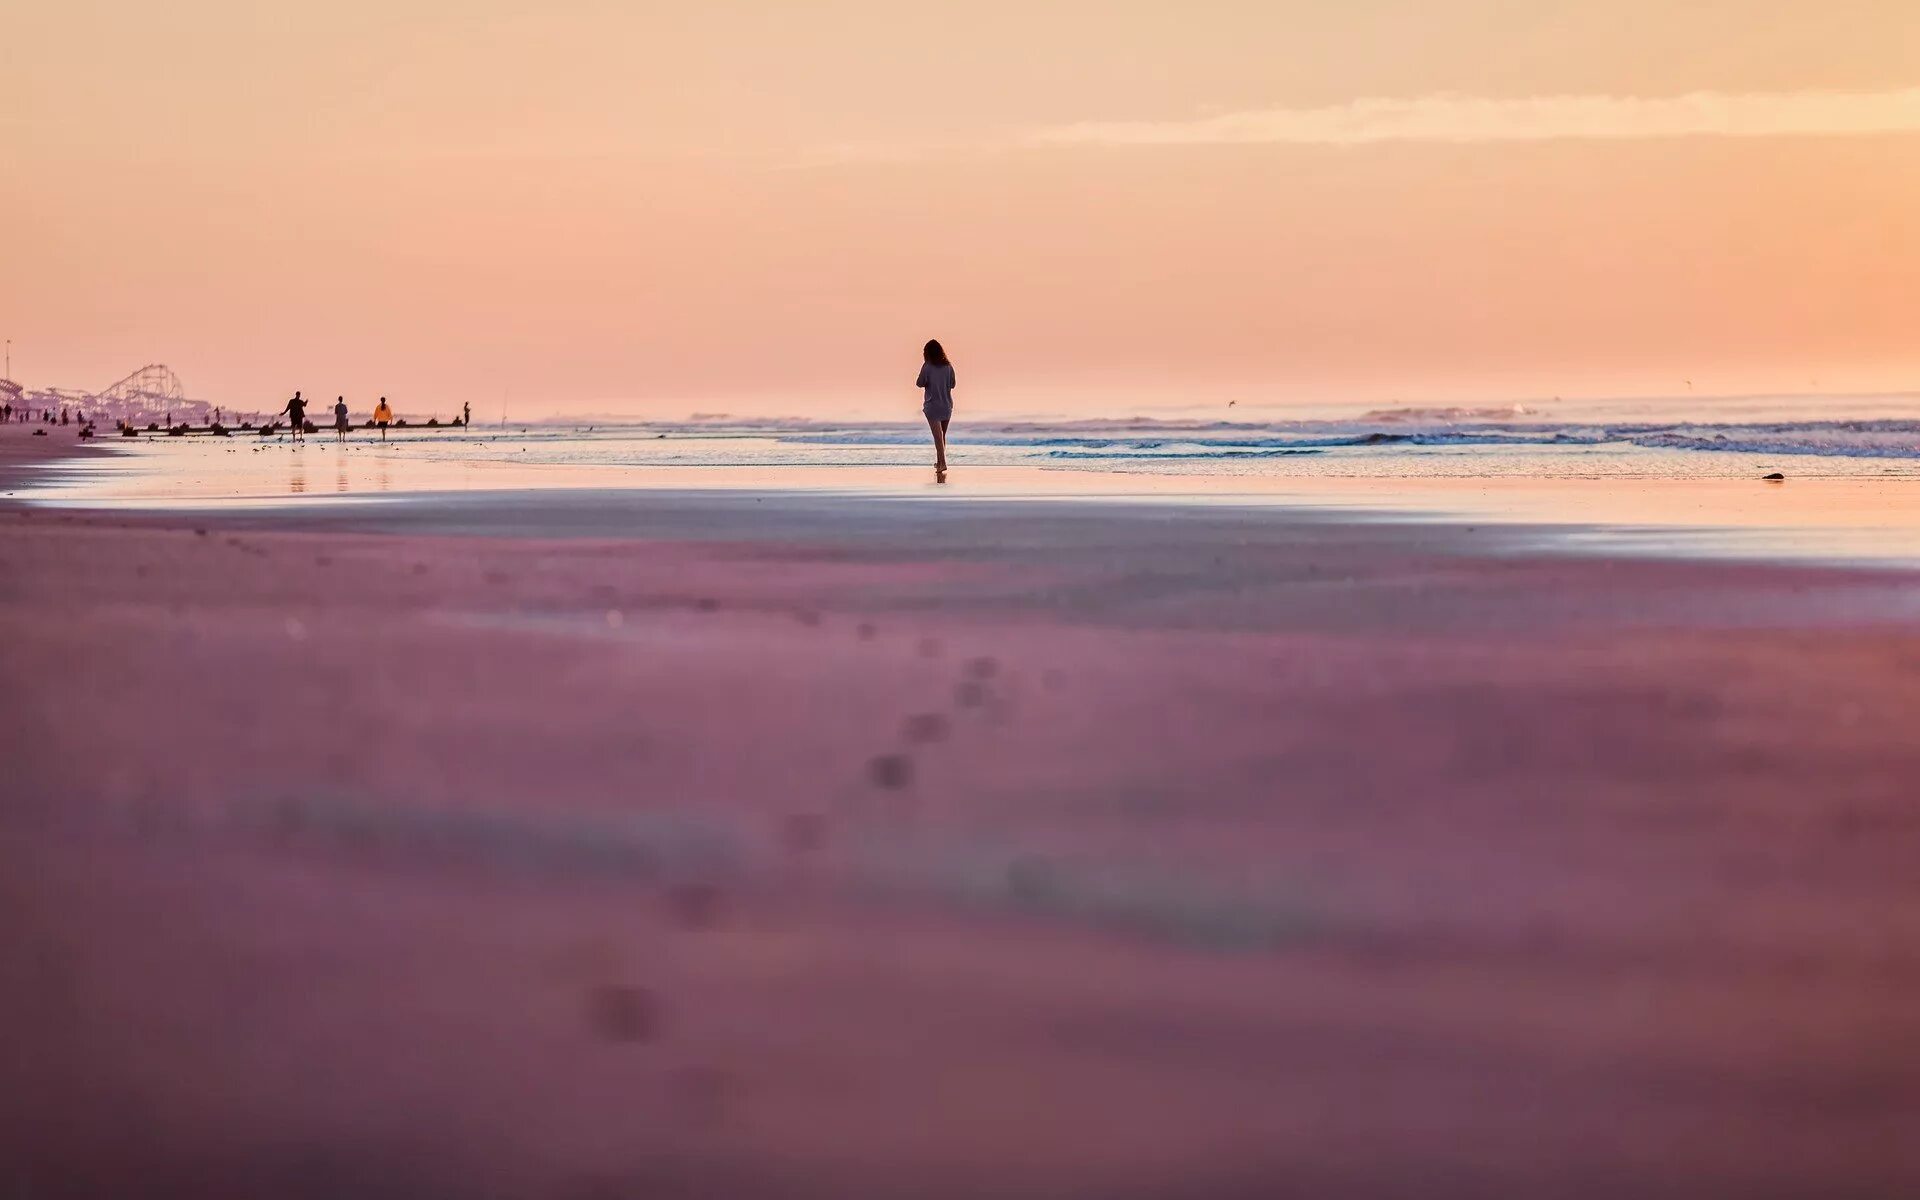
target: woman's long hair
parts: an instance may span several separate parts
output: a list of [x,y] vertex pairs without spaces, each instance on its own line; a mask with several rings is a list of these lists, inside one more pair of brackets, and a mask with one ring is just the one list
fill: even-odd
[[925,362],[932,365],[946,366],[950,365],[948,357],[939,340],[929,340],[925,345],[923,352]]

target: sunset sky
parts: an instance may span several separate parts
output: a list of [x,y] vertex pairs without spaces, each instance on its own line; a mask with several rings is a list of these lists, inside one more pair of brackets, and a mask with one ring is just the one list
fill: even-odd
[[171,364],[194,396],[238,408],[275,407],[293,388],[410,408],[578,412],[915,413],[918,343],[939,335],[958,361],[963,411],[1074,413],[1224,400],[1373,404],[1624,394],[1836,391],[1920,388],[1920,5],[1911,0],[1244,0],[1240,2],[801,0],[567,3],[190,0],[164,6],[70,0],[14,6],[0,32],[0,334],[14,339],[14,376],[29,386],[100,387],[148,360]]

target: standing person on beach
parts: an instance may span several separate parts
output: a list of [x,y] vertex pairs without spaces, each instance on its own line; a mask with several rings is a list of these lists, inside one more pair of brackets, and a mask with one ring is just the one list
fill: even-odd
[[344,443],[349,426],[348,409],[344,401],[344,396],[339,396],[334,407],[335,427],[337,435],[337,441]]
[[470,404],[463,401],[462,410],[462,418],[461,422],[463,428],[470,427]]
[[952,393],[956,385],[954,369],[939,340],[928,340],[923,349],[923,364],[914,385],[923,389],[923,412],[928,422],[936,450],[936,471],[946,471],[946,438],[953,407]]
[[303,440],[304,433],[306,403],[300,392],[296,392],[281,412],[288,416],[295,441]]
[[374,411],[373,418],[375,424],[380,430],[382,443],[386,441],[387,430],[393,419],[392,411],[387,400],[383,395],[379,401]]

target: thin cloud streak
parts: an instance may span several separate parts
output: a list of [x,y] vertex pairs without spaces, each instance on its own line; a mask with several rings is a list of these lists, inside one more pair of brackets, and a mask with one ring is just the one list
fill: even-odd
[[1599,95],[1560,95],[1490,98],[1444,94],[1408,99],[1368,98],[1326,107],[1237,111],[1178,121],[1081,122],[1032,130],[1021,142],[1028,146],[1150,146],[1236,144],[1354,145],[1396,141],[1465,143],[1590,139],[1618,140],[1693,137],[1844,136],[1920,132],[1920,86],[1895,90],[1848,92],[1721,93],[1704,91],[1658,98]]

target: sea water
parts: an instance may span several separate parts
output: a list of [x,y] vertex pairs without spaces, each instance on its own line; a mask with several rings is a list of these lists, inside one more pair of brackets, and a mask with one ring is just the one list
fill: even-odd
[[1129,498],[1207,502],[1312,504],[1421,518],[1522,521],[1598,529],[1740,531],[1701,542],[1710,548],[1920,560],[1920,395],[1675,398],[1454,407],[1173,409],[1116,419],[957,414],[950,433],[951,471],[936,478],[928,430],[914,412],[892,421],[711,415],[676,419],[593,419],[392,430],[384,443],[370,430],[354,429],[342,445],[325,429],[298,446],[284,433],[102,439],[115,453],[62,462],[23,498],[86,505],[272,504],[387,498],[436,492],[609,487],[716,488],[995,498]]

